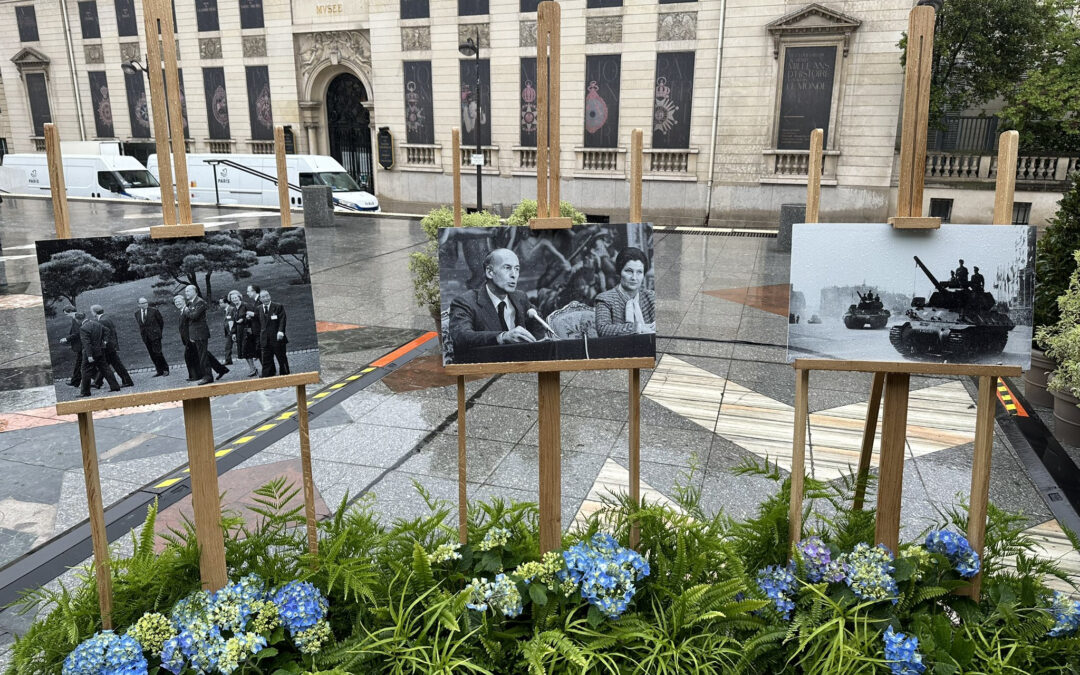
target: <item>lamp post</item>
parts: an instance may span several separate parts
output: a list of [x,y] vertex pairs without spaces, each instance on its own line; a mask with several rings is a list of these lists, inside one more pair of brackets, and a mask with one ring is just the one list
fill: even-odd
[[121,68],[125,74],[132,75],[139,73],[147,74],[148,72],[146,67],[137,59],[132,59],[132,60],[122,63]]
[[[466,42],[459,45],[459,52],[466,57],[476,56],[476,86],[475,90],[476,116],[475,132],[476,136],[476,154],[482,156],[482,136],[481,131],[482,117],[481,80],[479,45],[480,41],[480,31],[477,27],[476,41],[469,37]],[[478,212],[482,210],[482,162],[476,165],[477,207]]]

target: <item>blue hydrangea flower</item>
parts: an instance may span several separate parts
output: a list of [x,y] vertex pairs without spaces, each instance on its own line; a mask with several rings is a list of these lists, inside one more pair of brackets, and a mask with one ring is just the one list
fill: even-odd
[[282,623],[288,630],[291,636],[312,627],[320,620],[324,618],[328,607],[327,600],[315,586],[308,582],[293,581],[286,584],[274,593],[272,600],[279,608],[279,615]]
[[831,552],[819,537],[814,536],[800,542],[797,548],[804,566],[808,582],[814,583],[826,582],[831,583],[845,581],[846,571],[841,563],[832,560]]
[[1080,601],[1074,600],[1061,591],[1055,591],[1052,600],[1050,611],[1056,622],[1055,626],[1047,633],[1049,637],[1067,637],[1076,633],[1080,627]]
[[927,534],[924,546],[928,551],[946,556],[953,567],[962,577],[970,578],[979,573],[981,566],[978,554],[974,551],[965,537],[956,533],[946,530],[934,530]]
[[636,551],[621,547],[610,534],[597,532],[588,542],[580,542],[563,552],[565,568],[557,573],[561,581],[571,583],[580,589],[581,597],[600,610],[609,618],[618,618],[628,607],[636,592],[635,583],[650,574],[649,563]]
[[879,600],[890,599],[893,604],[898,603],[898,586],[892,575],[894,571],[892,553],[882,545],[872,547],[865,543],[859,543],[843,559],[847,575],[845,582],[861,600]]
[[888,662],[893,675],[919,675],[925,671],[926,667],[922,660],[922,656],[918,651],[918,638],[893,631],[893,627],[889,626],[886,630],[883,637],[885,645],[885,658]]
[[785,620],[789,619],[795,608],[794,597],[796,589],[796,579],[790,568],[771,565],[759,570],[757,577],[757,585],[768,598],[773,601],[776,609]]
[[63,675],[146,675],[148,666],[140,644],[133,638],[127,635],[119,636],[109,629],[98,633],[81,643],[68,656],[63,663],[62,670]]
[[245,632],[248,621],[253,614],[255,603],[264,600],[266,593],[265,584],[259,576],[251,574],[236,582],[231,582],[210,597],[207,612],[208,619],[223,630],[228,630],[236,634]]
[[164,643],[161,654],[161,664],[162,668],[176,675],[178,675],[185,668],[185,662],[182,650],[181,651],[179,636],[175,636]]

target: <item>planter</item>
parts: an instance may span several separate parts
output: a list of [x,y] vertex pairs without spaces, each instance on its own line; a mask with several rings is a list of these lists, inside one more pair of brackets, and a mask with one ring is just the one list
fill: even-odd
[[1054,397],[1047,389],[1047,379],[1055,364],[1045,356],[1044,351],[1032,346],[1031,353],[1031,368],[1023,374],[1025,396],[1030,404],[1039,406],[1050,407],[1054,406]]
[[1054,401],[1054,437],[1063,444],[1074,446],[1080,446],[1080,406],[1080,400],[1065,392],[1052,392]]

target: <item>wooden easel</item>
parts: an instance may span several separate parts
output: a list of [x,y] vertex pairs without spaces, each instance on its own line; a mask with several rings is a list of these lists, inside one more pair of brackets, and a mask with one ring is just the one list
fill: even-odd
[[[468,364],[452,364],[445,367],[446,372],[458,376],[459,506],[459,539],[463,543],[467,542],[466,501],[465,376],[511,373],[538,373],[540,551],[545,552],[561,548],[561,466],[560,371],[630,369],[629,449],[630,463],[630,496],[637,502],[640,496],[640,368],[653,368],[656,360],[650,356],[629,358]],[[531,229],[570,229],[572,219],[560,217],[560,135],[559,131],[561,10],[558,2],[546,1],[538,5],[537,40],[537,192],[538,214],[529,224]],[[641,131],[635,129],[631,187],[631,222],[641,218]],[[457,165],[458,132],[455,128],[452,135],[455,152],[454,171],[455,225],[460,225],[460,169]],[[637,546],[637,526],[631,531],[631,544]]]
[[[983,555],[995,410],[994,385],[998,376],[1018,376],[1022,370],[1015,366],[897,362],[893,363],[799,359],[794,362],[796,381],[791,482],[790,539],[793,547],[801,537],[809,379],[810,370],[869,372],[874,374],[856,478],[855,509],[863,506],[882,395],[885,403],[877,497],[875,540],[895,553],[898,548],[910,374],[979,376],[975,442],[969,510],[968,540],[976,552]],[[906,229],[932,229],[940,227],[940,219],[921,217],[925,169],[931,63],[935,14],[933,7],[917,5],[910,13],[901,149],[897,216],[889,219],[894,228]],[[1016,165],[1018,134],[1014,130],[1001,135],[993,224],[1011,224]],[[807,222],[817,222],[820,185],[821,142],[819,129],[811,136],[811,167],[808,188]],[[982,575],[976,576],[964,591],[978,599]]]
[[[210,403],[209,397],[285,387],[296,387],[298,419],[309,551],[314,556],[318,552],[305,385],[319,383],[318,371],[260,379],[57,403],[57,415],[77,414],[92,543],[95,574],[103,629],[112,629],[112,590],[109,554],[92,414],[97,411],[182,401],[186,432],[196,536],[200,551],[200,572],[203,588],[213,591],[227,584],[227,576]],[[152,239],[204,235],[202,224],[192,224],[175,45],[170,4],[161,0],[144,0],[144,21],[147,32],[147,49],[154,127],[158,153],[164,225],[150,227]],[[70,220],[58,130],[51,122],[44,127],[57,239],[71,238]],[[283,130],[279,125],[274,131],[278,157],[279,186],[285,184]],[[291,226],[287,193],[279,190],[284,226]],[[173,191],[174,172],[178,189],[179,217]],[[170,154],[170,134],[175,152]],[[160,33],[162,44],[153,38]]]

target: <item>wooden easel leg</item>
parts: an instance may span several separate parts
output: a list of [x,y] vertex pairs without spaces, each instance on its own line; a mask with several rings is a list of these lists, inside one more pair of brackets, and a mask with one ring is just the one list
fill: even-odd
[[856,477],[856,483],[853,504],[854,510],[862,510],[864,503],[873,448],[877,429],[877,425],[885,378],[885,373],[878,372],[873,375],[872,386],[866,416],[860,456]]
[[898,548],[904,463],[906,449],[905,445],[910,377],[908,373],[888,373],[884,381],[884,417],[882,429],[882,444],[880,458],[880,471],[877,504],[875,540],[879,544],[883,544],[895,553]]
[[553,372],[542,372],[538,374],[539,423],[539,497],[540,519],[540,551],[543,553],[561,548],[561,461],[560,376],[559,371]]
[[184,400],[183,405],[192,491],[192,499],[197,540],[200,551],[200,572],[203,589],[215,592],[227,583],[227,577],[216,462],[214,454],[214,442],[209,398]]
[[458,502],[459,542],[464,545],[467,541],[468,536],[467,525],[467,469],[466,438],[466,399],[465,376],[457,376],[457,393],[458,415],[457,419],[458,435]]
[[808,416],[808,402],[809,370],[795,370],[796,376],[794,417],[794,433],[791,464],[789,520],[789,542],[792,547],[801,540],[802,515],[805,474],[805,452]]
[[297,414],[305,507],[305,514],[309,552],[314,557],[313,564],[317,564],[318,546],[318,535],[315,508],[315,495],[311,460],[308,411],[305,385],[296,386],[297,396]]
[[[984,546],[993,441],[994,424],[996,408],[995,399],[996,377],[982,376],[979,381],[974,453],[970,494],[968,530],[967,534],[970,545],[981,558],[984,552]],[[973,578],[967,592],[974,600],[979,598],[981,587],[981,573]]]
[[112,628],[111,610],[112,598],[111,572],[109,562],[109,552],[100,482],[96,444],[92,417],[92,413],[79,413],[78,418],[82,455],[84,477],[92,539],[95,577],[99,596],[99,605],[103,628],[107,630]]
[[[629,446],[628,450],[629,462],[629,495],[637,510],[641,506],[640,483],[640,370],[635,368],[629,371],[629,407],[628,430]],[[630,548],[636,549],[640,542],[640,528],[636,516],[631,526],[629,542]]]

